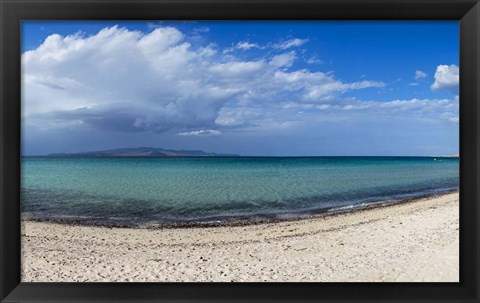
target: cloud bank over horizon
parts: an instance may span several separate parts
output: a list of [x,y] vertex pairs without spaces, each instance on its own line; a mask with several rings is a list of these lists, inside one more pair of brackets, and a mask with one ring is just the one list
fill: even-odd
[[[306,139],[328,133],[358,133],[377,142],[378,129],[367,131],[397,121],[399,130],[420,127],[456,130],[458,126],[458,65],[440,61],[433,71],[414,70],[416,82],[429,82],[428,75],[434,75],[430,81],[431,91],[448,91],[451,97],[417,97],[383,100],[375,98],[381,93],[390,89],[393,83],[379,78],[361,77],[351,80],[342,80],[335,72],[318,64],[310,69],[312,57],[319,61],[318,56],[305,56],[306,48],[312,42],[310,37],[290,37],[266,43],[239,39],[233,46],[223,47],[201,35],[209,35],[213,31],[205,26],[191,33],[172,26],[156,26],[147,32],[114,25],[90,34],[74,33],[68,35],[50,34],[35,48],[22,53],[22,104],[23,130],[27,138],[26,147],[37,151],[33,137],[78,136],[77,145],[81,142],[86,133],[92,134],[92,138],[115,137],[117,146],[124,140],[124,145],[137,144],[130,138],[144,136],[142,143],[156,138],[154,146],[166,144],[197,144],[213,149],[223,146],[229,152],[235,152],[234,140],[243,140],[253,148],[252,153],[266,153],[254,148],[258,137],[281,142],[285,136],[299,134]],[[299,147],[297,154],[316,153]],[[317,153],[334,152],[324,148]],[[101,145],[92,143],[92,149]],[[390,148],[382,147],[384,153]],[[365,95],[357,97],[357,92]]]

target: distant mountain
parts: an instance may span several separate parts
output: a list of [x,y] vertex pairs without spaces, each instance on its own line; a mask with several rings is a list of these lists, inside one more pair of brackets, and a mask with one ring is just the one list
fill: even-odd
[[205,152],[201,150],[172,150],[160,148],[144,147],[139,147],[137,148],[122,148],[106,150],[97,151],[93,151],[73,153],[53,153],[48,155],[48,157],[201,157],[224,156],[232,157],[239,155],[231,154],[223,154],[211,153]]
[[433,157],[439,157],[454,158],[459,158],[459,154],[458,153],[456,154],[440,155],[432,156]]

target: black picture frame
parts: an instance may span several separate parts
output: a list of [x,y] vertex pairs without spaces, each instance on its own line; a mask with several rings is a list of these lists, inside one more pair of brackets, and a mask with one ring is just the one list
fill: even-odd
[[[477,0],[259,0],[49,0],[0,0],[0,65],[1,69],[0,84],[0,217],[0,298],[1,302],[207,302],[260,302],[281,301],[304,302],[308,301],[327,302],[480,302],[479,199],[480,143],[480,5]],[[20,24],[21,20],[75,20],[177,20],[181,19],[202,20],[402,20],[459,20],[460,24],[460,261],[460,283],[455,283],[20,283],[20,168],[21,134],[20,115],[21,77]]]

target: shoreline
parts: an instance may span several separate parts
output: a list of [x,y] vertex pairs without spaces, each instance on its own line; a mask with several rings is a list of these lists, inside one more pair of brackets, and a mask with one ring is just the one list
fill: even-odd
[[270,215],[262,214],[247,216],[237,216],[218,218],[207,218],[206,221],[180,221],[172,223],[166,222],[135,225],[131,225],[119,223],[117,224],[109,222],[101,223],[102,218],[87,218],[83,219],[61,218],[24,218],[24,214],[21,214],[21,222],[31,222],[48,223],[72,226],[83,226],[113,228],[150,229],[204,228],[217,227],[230,227],[256,225],[304,220],[334,216],[366,210],[393,206],[408,203],[414,203],[419,200],[437,197],[454,193],[459,193],[459,188],[445,190],[428,194],[422,194],[409,198],[385,200],[354,204],[345,206],[326,209],[320,209],[287,214],[272,214]]
[[149,229],[117,228],[66,225],[42,222],[22,221],[22,282],[29,282],[259,282],[455,282],[459,282],[459,195],[457,192],[391,205],[320,217],[312,217],[300,220],[242,226]]

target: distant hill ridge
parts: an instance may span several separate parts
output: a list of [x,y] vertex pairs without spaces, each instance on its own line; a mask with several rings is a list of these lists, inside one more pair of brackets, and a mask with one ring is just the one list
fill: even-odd
[[196,157],[222,156],[239,156],[234,154],[225,154],[209,153],[202,150],[175,150],[159,148],[147,147],[140,147],[136,148],[121,148],[105,150],[96,151],[92,151],[73,153],[54,153],[47,155],[50,157],[190,157],[198,156]]
[[454,158],[459,158],[459,153],[455,154],[441,155],[436,155],[432,157],[439,157]]

